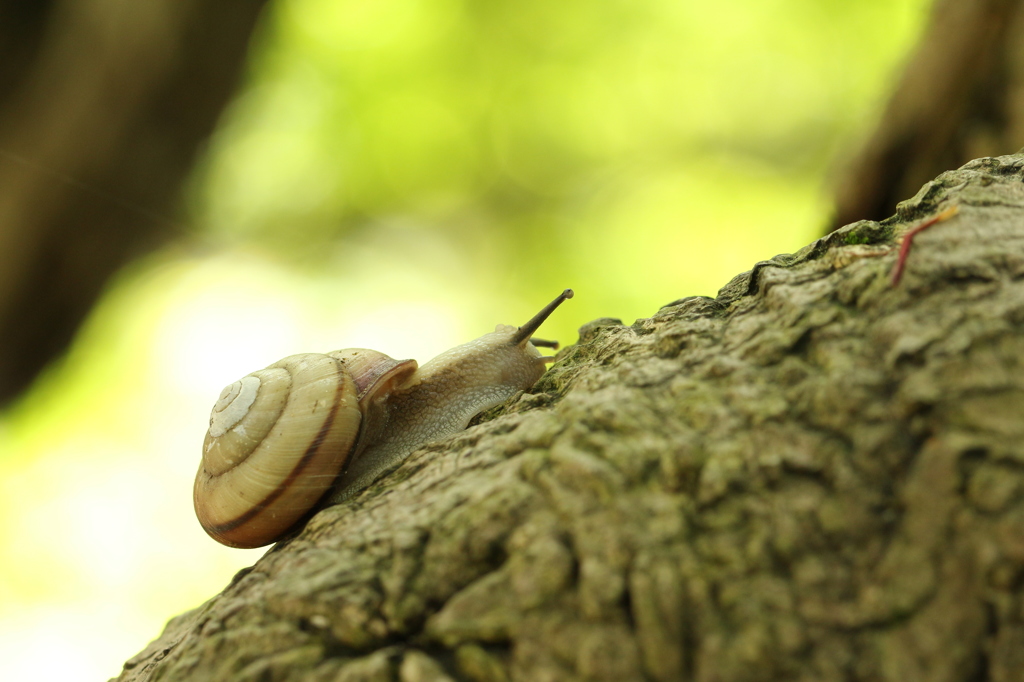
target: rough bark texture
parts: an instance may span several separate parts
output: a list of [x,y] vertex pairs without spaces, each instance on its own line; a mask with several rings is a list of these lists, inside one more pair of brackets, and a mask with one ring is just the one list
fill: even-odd
[[0,330],[0,404],[10,400],[29,384],[43,366],[63,351],[112,274],[133,258],[179,234],[180,226],[168,216],[176,215],[182,185],[198,152],[240,79],[250,34],[265,0],[148,0],[0,0]]
[[942,171],[976,157],[1009,153],[1024,144],[1024,0],[936,0],[929,25],[910,57],[875,132],[849,164],[838,185],[836,195],[836,217],[829,230],[860,219],[880,219],[890,215],[897,202]]
[[[171,620],[162,636],[126,664],[120,680],[542,681],[547,680],[856,680],[1009,682],[1024,677],[1024,178],[1024,154],[975,161],[928,184],[890,220],[851,224],[798,252],[760,263],[725,286],[716,298],[687,297],[628,327],[610,319],[592,322],[533,390],[454,438],[425,447],[357,499],[317,514],[299,536],[277,546],[204,606]],[[890,283],[898,239],[906,230],[954,201],[961,213],[918,235],[900,286]]]

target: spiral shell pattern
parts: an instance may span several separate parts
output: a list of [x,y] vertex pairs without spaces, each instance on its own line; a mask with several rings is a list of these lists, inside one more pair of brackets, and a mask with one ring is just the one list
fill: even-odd
[[300,354],[285,358],[226,387],[213,408],[194,489],[196,514],[207,533],[220,542],[234,547],[257,547],[272,542],[302,519],[332,485],[345,464],[358,435],[361,418],[355,383],[339,359],[322,354]]

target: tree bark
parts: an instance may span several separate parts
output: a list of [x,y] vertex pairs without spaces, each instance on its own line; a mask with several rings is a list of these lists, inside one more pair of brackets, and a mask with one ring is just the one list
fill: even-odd
[[828,231],[860,219],[879,220],[890,214],[897,202],[936,174],[977,157],[1010,153],[1024,145],[1024,0],[936,0],[929,26],[910,57],[875,131],[843,172],[836,190],[836,215]]
[[44,365],[62,353],[109,278],[123,264],[182,232],[176,218],[181,188],[194,159],[239,81],[250,35],[264,0],[221,0],[206,3],[193,0],[56,0],[33,2],[0,0],[0,249],[0,399],[6,403],[26,387]]
[[[684,297],[627,327],[613,319],[590,322],[536,387],[453,438],[427,446],[354,500],[322,511],[293,539],[280,543],[202,607],[173,619],[160,637],[126,664],[119,680],[338,680],[643,680],[672,681],[856,680],[1009,682],[1024,679],[1024,232],[1024,158],[1024,154],[975,161],[928,184],[886,221],[852,223],[792,255],[777,256],[732,279],[715,298]],[[891,284],[897,242],[907,230],[953,203],[961,210],[917,236],[901,283]]]

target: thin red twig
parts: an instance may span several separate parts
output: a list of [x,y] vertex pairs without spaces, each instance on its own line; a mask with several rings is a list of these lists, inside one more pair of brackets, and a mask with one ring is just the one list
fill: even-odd
[[914,237],[919,233],[938,223],[946,220],[956,215],[959,210],[959,205],[954,204],[936,215],[917,226],[909,230],[904,236],[900,248],[897,260],[892,272],[892,286],[898,285],[902,276]]

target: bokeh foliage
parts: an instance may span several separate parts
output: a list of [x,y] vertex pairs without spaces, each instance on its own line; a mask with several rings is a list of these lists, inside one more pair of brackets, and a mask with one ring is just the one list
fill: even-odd
[[851,148],[877,110],[887,79],[920,23],[925,0],[812,2],[808,0],[712,3],[683,1],[519,2],[297,0],[278,4],[253,65],[255,78],[230,113],[211,155],[198,193],[204,227],[226,238],[256,239],[303,261],[345,262],[346,236],[382,221],[397,221],[410,230],[426,231],[467,255],[459,273],[480,288],[514,288],[532,299],[569,283],[586,292],[592,314],[638,317],[683,294],[709,293],[755,261],[800,246],[822,225],[828,212],[827,174],[841,150]]

